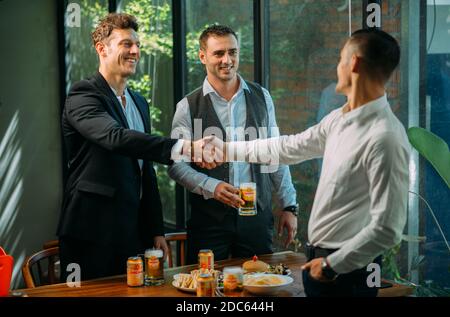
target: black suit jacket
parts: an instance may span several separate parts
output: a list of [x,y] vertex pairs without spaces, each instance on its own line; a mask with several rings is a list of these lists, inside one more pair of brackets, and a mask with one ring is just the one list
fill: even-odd
[[[129,91],[142,117],[146,133],[128,129],[128,125],[119,102],[101,73],[97,73],[92,78],[75,83],[71,89],[65,103],[62,119],[62,125],[68,160],[69,173],[64,192],[63,204],[57,233],[59,237],[70,237],[88,241],[94,241],[104,244],[131,247],[139,244],[149,246],[153,245],[153,236],[164,234],[162,210],[155,172],[151,161],[167,164],[171,164],[170,155],[171,149],[176,140],[150,135],[150,126],[148,104],[140,94]],[[138,163],[138,159],[144,159],[142,174]]]

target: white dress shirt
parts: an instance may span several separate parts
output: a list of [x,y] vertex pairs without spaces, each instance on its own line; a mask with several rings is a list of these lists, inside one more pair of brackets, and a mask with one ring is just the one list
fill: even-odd
[[267,154],[271,160],[286,164],[293,164],[314,158],[323,157],[323,166],[311,213],[308,228],[308,237],[311,244],[323,248],[340,249],[328,257],[329,265],[338,273],[346,273],[364,267],[384,251],[400,242],[406,220],[409,176],[408,164],[409,160],[410,146],[403,126],[393,113],[385,95],[345,114],[342,107],[332,112],[318,124],[299,134],[246,142],[230,142],[228,151],[234,151],[239,156],[250,162],[267,161]]
[[[204,96],[209,95],[215,111],[219,119],[227,134],[228,141],[245,140],[243,133],[238,132],[243,131],[246,123],[246,102],[244,90],[249,90],[248,86],[240,75],[238,75],[240,85],[234,96],[228,101],[221,96],[211,85],[205,77],[202,89]],[[204,199],[209,199],[213,198],[216,187],[223,180],[216,179],[195,170],[186,162],[175,161],[175,163],[169,167],[168,173],[170,177],[193,193],[203,195]],[[285,165],[280,165],[273,169],[273,172],[269,174],[273,188],[276,192],[275,197],[280,208],[282,208],[296,204],[296,192],[292,182],[289,167]],[[177,105],[172,125],[172,137],[177,138],[183,136],[190,139],[193,133],[189,104],[185,96]],[[243,162],[230,163],[229,174],[229,183],[238,188],[241,183],[253,182],[251,173],[250,164]],[[271,137],[279,136],[279,130],[276,123],[274,105],[271,97],[269,93],[266,89],[262,88],[264,94],[268,115],[268,136]]]

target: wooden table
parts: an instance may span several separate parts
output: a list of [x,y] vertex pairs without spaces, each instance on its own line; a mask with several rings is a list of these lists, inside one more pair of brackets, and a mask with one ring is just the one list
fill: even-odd
[[[70,288],[65,283],[50,285],[27,289],[23,289],[12,291],[11,295],[31,297],[195,297],[196,293],[189,293],[180,291],[172,286],[173,276],[179,273],[188,273],[192,270],[197,268],[197,265],[184,266],[166,269],[164,273],[165,279],[165,284],[158,286],[128,287],[126,281],[126,275],[123,275],[81,282],[81,287],[77,288]],[[287,265],[292,271],[291,277],[295,280],[287,288],[276,295],[279,297],[305,297],[301,274],[301,267],[306,261],[305,255],[301,253],[295,253],[291,251],[286,251],[267,255],[263,255],[258,258],[263,261],[269,264],[275,265],[281,263]],[[379,290],[378,297],[384,297],[408,296],[412,294],[412,288],[410,287],[394,284],[393,287]],[[215,262],[215,269],[222,270],[227,266],[241,266],[243,262],[249,259],[229,259]],[[242,296],[252,297],[252,294],[244,291]]]
[[[31,297],[195,297],[196,293],[190,293],[182,292],[172,286],[173,276],[178,273],[188,273],[192,270],[197,268],[197,265],[191,265],[166,269],[164,270],[165,284],[158,286],[128,287],[126,281],[126,275],[123,275],[81,282],[81,287],[77,288],[70,288],[65,283],[43,286],[30,289],[22,289],[13,291],[10,293]],[[288,251],[265,255],[260,256],[259,259],[269,264],[275,265],[281,263],[285,264],[291,269],[294,282],[284,290],[277,294],[277,296],[288,297],[299,297],[304,296],[300,267],[306,262],[305,254]],[[249,259],[229,259],[215,262],[215,269],[221,270],[227,266],[241,266],[243,262]],[[253,295],[244,291],[242,296],[251,296]]]

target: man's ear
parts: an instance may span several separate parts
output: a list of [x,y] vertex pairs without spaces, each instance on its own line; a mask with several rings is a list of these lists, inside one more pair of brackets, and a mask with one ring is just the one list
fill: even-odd
[[362,63],[361,57],[360,57],[355,54],[353,54],[351,58],[350,65],[351,63],[351,69],[352,73],[359,73],[361,69],[361,61]]
[[100,41],[95,44],[95,49],[99,57],[106,57],[107,55],[107,49],[106,44]]
[[206,52],[202,49],[200,49],[198,53],[199,58],[202,64],[206,64]]

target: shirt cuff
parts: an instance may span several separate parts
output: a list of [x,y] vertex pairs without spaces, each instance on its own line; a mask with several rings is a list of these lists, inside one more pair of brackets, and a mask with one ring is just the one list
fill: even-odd
[[171,158],[175,163],[184,162],[190,162],[190,157],[187,155],[182,155],[183,145],[185,141],[181,139],[179,140],[178,140],[172,148],[171,153]]
[[203,188],[202,192],[203,194],[204,199],[209,199],[214,198],[214,193],[217,186],[221,181],[214,178],[208,177],[205,181],[204,185],[202,186]]
[[326,257],[330,266],[336,273],[340,274],[344,274],[352,271],[356,269],[356,268],[349,267],[344,260],[342,252],[340,252],[340,250],[337,251],[331,254]]

